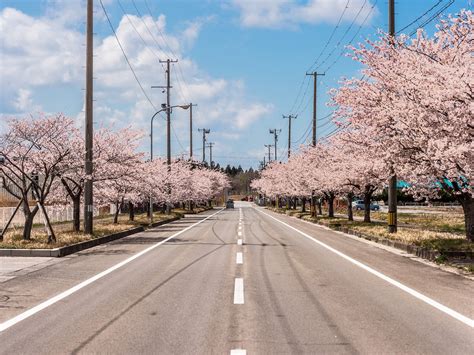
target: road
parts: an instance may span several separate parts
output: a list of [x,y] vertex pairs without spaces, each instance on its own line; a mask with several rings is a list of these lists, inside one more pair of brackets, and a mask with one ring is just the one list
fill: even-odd
[[70,256],[27,274],[0,283],[0,354],[112,353],[117,354],[210,354],[338,353],[391,354],[395,353],[468,354],[474,349],[472,319],[474,315],[473,281],[432,267],[328,230],[239,202],[234,210],[214,210]]

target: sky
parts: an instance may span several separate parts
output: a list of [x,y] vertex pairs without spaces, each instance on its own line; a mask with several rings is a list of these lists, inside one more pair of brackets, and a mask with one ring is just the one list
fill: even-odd
[[[150,86],[166,85],[165,70],[159,60],[178,59],[171,67],[171,105],[198,104],[193,110],[193,150],[195,159],[202,160],[202,137],[197,128],[209,128],[208,142],[213,142],[213,161],[223,166],[228,164],[257,168],[268,151],[264,144],[274,144],[269,128],[281,129],[278,141],[277,159],[286,159],[288,145],[288,120],[281,115],[299,115],[292,122],[291,140],[292,153],[311,138],[312,101],[313,97],[312,77],[304,75],[308,70],[326,74],[318,78],[318,139],[331,133],[335,127],[330,118],[331,111],[329,89],[338,87],[342,79],[360,76],[360,66],[350,58],[347,46],[364,42],[367,38],[375,40],[381,31],[386,31],[388,26],[388,0],[101,0],[94,0],[94,127],[110,127],[114,129],[130,126],[143,132],[144,136],[140,149],[149,153],[150,118],[166,100],[166,93]],[[85,0],[0,0],[0,130],[5,130],[7,118],[36,116],[41,112],[52,114],[60,112],[74,118],[82,128],[84,120],[85,55]],[[409,34],[433,14],[447,6],[444,15],[472,7],[472,0],[397,0],[396,5],[396,32],[400,30],[431,9],[428,13],[402,31]],[[172,113],[171,145],[173,157],[189,157],[189,111],[177,108]],[[166,129],[164,115],[154,121],[154,156],[166,156]],[[431,36],[438,17],[424,27]],[[129,61],[128,65],[119,43]]]

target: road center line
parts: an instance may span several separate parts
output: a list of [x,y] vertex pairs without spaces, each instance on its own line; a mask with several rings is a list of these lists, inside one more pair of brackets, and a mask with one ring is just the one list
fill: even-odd
[[238,236],[242,236],[242,232],[239,231],[238,234]]
[[269,217],[302,235],[330,251],[345,259],[355,265],[374,275],[398,288],[420,300],[452,317],[473,328],[474,328],[474,320],[457,312],[450,308],[428,297],[409,287],[362,263],[337,250],[292,226],[274,217],[258,208],[256,208],[257,211]]
[[234,293],[234,304],[244,304],[244,289],[243,278],[235,278]]
[[30,317],[44,309],[73,294],[83,288],[89,285],[138,258],[170,240],[182,234],[210,218],[221,212],[222,209],[217,212],[210,215],[205,218],[153,245],[132,256],[92,277],[53,297],[16,316],[0,324],[0,333],[20,322]]
[[246,355],[246,350],[242,349],[233,349],[230,351],[230,355]]
[[237,242],[238,245],[242,245],[242,239],[238,239]]
[[236,257],[236,264],[243,264],[243,256],[242,252],[237,252]]

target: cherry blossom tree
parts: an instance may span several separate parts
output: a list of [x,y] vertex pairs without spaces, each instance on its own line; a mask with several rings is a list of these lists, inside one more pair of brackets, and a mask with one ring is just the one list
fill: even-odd
[[[55,238],[44,206],[53,185],[57,178],[69,170],[71,162],[73,148],[70,143],[72,137],[76,132],[73,121],[62,114],[48,116],[42,115],[35,117],[9,120],[6,133],[0,136],[1,177],[3,186],[8,193],[20,200],[25,221],[23,231],[23,240],[29,240],[31,236],[31,231],[36,213],[41,209],[48,227],[48,243],[55,242]],[[29,203],[31,195],[36,202],[35,207],[31,207]]]
[[474,127],[473,123],[474,111],[473,99],[474,94],[474,18],[471,11],[461,11],[458,15],[441,21],[435,34],[431,39],[421,29],[414,40],[404,36],[397,37],[394,45],[384,36],[377,42],[369,41],[359,48],[354,48],[354,59],[365,65],[364,73],[366,80],[356,79],[346,80],[341,88],[333,92],[333,100],[337,108],[337,118],[345,124],[350,124],[351,129],[363,131],[366,138],[359,143],[369,147],[378,142],[383,142],[382,160],[393,169],[396,174],[409,183],[413,191],[423,197],[436,197],[441,190],[457,199],[464,210],[467,239],[474,240],[474,202],[473,197]]
[[[93,143],[93,155],[94,159],[93,174],[93,179],[97,195],[95,203],[99,205],[109,198],[109,202],[115,204],[116,200],[112,198],[108,193],[115,194],[129,180],[134,178],[138,179],[137,170],[144,155],[137,152],[137,148],[143,135],[140,131],[137,131],[130,128],[125,128],[115,131],[109,128],[102,128],[94,132]],[[73,204],[73,224],[75,232],[80,230],[80,213],[81,199],[83,194],[85,181],[84,156],[85,149],[84,138],[80,132],[76,132],[71,141],[73,147],[72,154],[73,157],[71,166],[65,173],[61,175],[61,182],[67,194],[71,199]],[[55,197],[63,193],[63,189],[56,189]],[[115,180],[117,191],[113,190]]]

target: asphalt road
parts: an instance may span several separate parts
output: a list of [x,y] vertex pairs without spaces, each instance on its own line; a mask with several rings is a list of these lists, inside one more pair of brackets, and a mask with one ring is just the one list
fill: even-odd
[[0,354],[60,354],[64,353],[163,354],[271,354],[279,353],[468,354],[474,350],[474,331],[472,326],[474,282],[328,230],[245,204],[237,204],[235,210],[213,211],[179,221],[68,257],[35,271],[0,283]]

